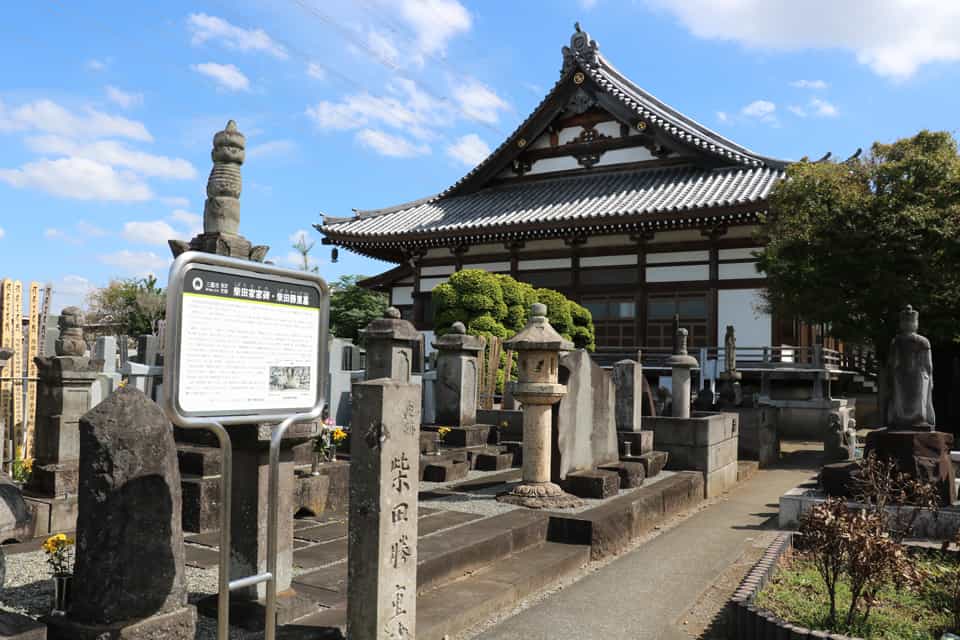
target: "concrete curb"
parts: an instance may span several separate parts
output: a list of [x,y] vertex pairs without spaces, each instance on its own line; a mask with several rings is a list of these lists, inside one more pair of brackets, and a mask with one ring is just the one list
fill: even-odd
[[761,559],[757,562],[734,593],[727,605],[727,637],[731,640],[812,640],[816,639],[837,640],[862,640],[845,635],[814,630],[791,624],[755,604],[757,594],[761,591],[777,570],[780,560],[793,546],[794,532],[780,533],[768,547]]

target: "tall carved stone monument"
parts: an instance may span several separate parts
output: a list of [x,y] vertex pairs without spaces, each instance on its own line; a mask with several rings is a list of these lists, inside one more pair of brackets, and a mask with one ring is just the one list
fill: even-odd
[[735,330],[732,325],[727,325],[724,340],[724,371],[719,375],[720,381],[720,403],[723,408],[731,408],[739,406],[742,402],[742,393],[741,384],[742,374],[736,369],[736,341]]
[[497,500],[530,508],[564,508],[580,506],[580,500],[566,493],[556,484],[551,481],[552,436],[551,432],[552,406],[558,403],[566,392],[566,387],[558,383],[559,369],[559,352],[572,350],[574,345],[558,334],[546,318],[547,308],[540,302],[531,306],[531,316],[525,328],[504,343],[504,348],[518,352],[519,358],[518,381],[514,388],[514,395],[523,404],[523,455],[522,482],[507,493],[498,496]]
[[437,361],[436,406],[435,422],[440,425],[459,426],[468,426],[476,423],[477,411],[478,369],[478,355],[483,349],[483,341],[480,337],[467,335],[463,322],[455,322],[448,333],[436,340],[433,345],[438,351]]
[[[348,551],[348,581],[347,636],[353,640],[412,640],[416,635],[419,445],[421,414],[420,385],[399,378],[381,377],[353,384]],[[380,340],[374,348],[389,352],[379,354],[381,362],[397,362],[388,355],[394,351],[389,340]],[[400,336],[415,330],[405,321],[393,318],[392,331]],[[383,322],[375,319],[370,326]],[[396,373],[403,374],[402,366]]]
[[891,343],[889,360],[890,396],[885,413],[885,428],[873,431],[867,437],[864,455],[875,453],[879,458],[895,460],[900,471],[920,480],[937,484],[943,505],[950,505],[955,497],[954,472],[950,454],[954,439],[952,434],[935,431],[935,418],[932,401],[932,360],[929,340],[918,334],[918,312],[908,305],[900,313],[900,330]]
[[36,536],[73,529],[76,523],[80,443],[79,438],[79,419],[90,407],[91,386],[99,375],[98,368],[85,356],[86,346],[83,337],[81,309],[67,306],[62,312],[59,321],[60,336],[56,343],[56,356],[35,358],[39,375],[37,414],[35,433],[35,457],[32,474],[24,492],[24,497],[36,514]]
[[261,245],[254,246],[239,233],[240,213],[240,196],[242,187],[241,166],[245,159],[245,136],[238,131],[236,123],[231,119],[223,130],[214,135],[211,155],[214,165],[207,182],[207,197],[204,207],[203,232],[188,242],[177,240],[169,240],[169,245],[175,257],[187,250],[193,250],[262,262],[269,250],[269,246]]

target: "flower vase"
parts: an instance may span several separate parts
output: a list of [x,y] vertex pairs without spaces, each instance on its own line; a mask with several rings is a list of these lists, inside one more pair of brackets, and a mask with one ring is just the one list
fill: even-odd
[[321,460],[322,452],[314,450],[312,459],[311,468],[311,476],[320,476],[319,465]]
[[58,574],[53,576],[53,581],[54,587],[52,615],[65,615],[69,606],[70,602],[72,582],[73,577],[72,574]]
[[337,450],[337,446],[333,444],[331,444],[329,451],[329,461],[331,462],[335,462],[336,460]]

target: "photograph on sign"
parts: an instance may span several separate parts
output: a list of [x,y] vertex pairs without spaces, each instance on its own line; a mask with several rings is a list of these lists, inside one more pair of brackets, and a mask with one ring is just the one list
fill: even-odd
[[320,366],[321,340],[326,336],[324,307],[327,293],[319,278],[272,267],[258,266],[256,271],[223,259],[212,265],[207,258],[180,265],[179,273],[171,276],[171,295],[178,295],[171,308],[176,310],[176,330],[174,403],[179,414],[186,416],[279,415],[309,410],[316,405],[322,381]]

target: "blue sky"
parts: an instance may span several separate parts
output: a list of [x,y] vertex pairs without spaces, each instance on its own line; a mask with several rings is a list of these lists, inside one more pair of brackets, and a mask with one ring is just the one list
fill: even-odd
[[[563,47],[579,19],[609,60],[648,91],[739,143],[765,154],[790,159],[832,152],[841,158],[877,140],[890,141],[925,128],[955,131],[960,103],[960,3],[915,0],[831,1],[575,0],[536,2],[413,0],[330,2],[307,0],[134,3],[122,2],[63,3],[40,0],[7,6],[0,42],[4,63],[0,83],[0,276],[54,283],[54,308],[82,301],[88,290],[113,278],[155,273],[164,281],[169,262],[168,237],[190,238],[200,226],[212,135],[232,117],[247,136],[241,230],[254,243],[271,245],[270,258],[289,267],[291,238],[301,230],[320,240],[310,226],[323,213],[342,216],[354,209],[379,208],[435,193],[458,179],[521,122],[558,78]],[[328,280],[349,272],[373,275],[390,266],[343,252],[337,265],[318,242],[313,254]]]

